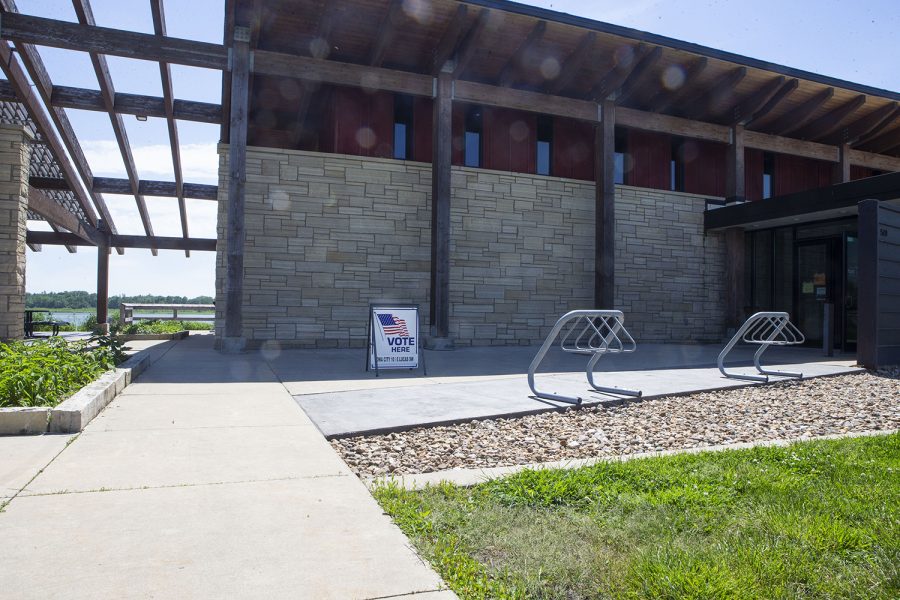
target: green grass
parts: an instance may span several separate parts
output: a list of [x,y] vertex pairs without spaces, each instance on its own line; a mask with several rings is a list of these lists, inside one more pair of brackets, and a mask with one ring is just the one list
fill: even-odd
[[58,337],[29,344],[14,342],[0,345],[0,407],[17,407],[55,406],[72,394],[124,359],[122,345],[107,338],[94,338],[90,341],[70,342]]
[[531,470],[466,489],[444,484],[415,493],[389,483],[375,487],[374,496],[461,598],[536,598],[545,599],[606,598],[737,598],[900,598],[900,434],[887,436],[801,443],[786,447],[682,455],[605,464],[573,470]]

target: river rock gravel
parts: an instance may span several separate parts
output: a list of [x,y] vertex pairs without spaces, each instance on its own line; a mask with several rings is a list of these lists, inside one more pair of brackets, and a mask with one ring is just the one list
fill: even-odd
[[397,433],[332,440],[331,444],[356,474],[363,477],[433,472],[453,468],[480,468],[692,448],[737,443],[900,428],[900,369],[784,382],[675,397],[666,397],[610,406],[569,410],[516,418],[473,421],[451,426],[425,427]]

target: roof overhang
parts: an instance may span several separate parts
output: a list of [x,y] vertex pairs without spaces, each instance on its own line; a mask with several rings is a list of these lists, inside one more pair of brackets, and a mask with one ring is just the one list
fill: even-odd
[[799,193],[750,202],[746,202],[708,209],[704,212],[705,231],[714,231],[732,228],[758,229],[831,219],[856,215],[858,202],[869,199],[900,203],[900,172],[862,179]]

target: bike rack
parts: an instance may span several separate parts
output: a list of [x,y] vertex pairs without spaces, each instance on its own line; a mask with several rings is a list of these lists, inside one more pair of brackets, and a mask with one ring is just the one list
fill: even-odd
[[594,369],[597,363],[605,354],[634,352],[636,348],[635,340],[624,327],[624,314],[617,310],[576,310],[565,314],[557,321],[530,365],[528,375],[528,383],[534,395],[539,398],[580,405],[583,400],[579,397],[569,397],[556,394],[538,391],[535,386],[535,372],[564,327],[571,322],[570,327],[559,344],[563,352],[592,355],[586,367],[586,374],[588,382],[594,390],[640,398],[643,392],[599,386],[594,382]]
[[[720,371],[725,377],[752,381],[765,382],[769,381],[768,375],[796,378],[802,378],[802,373],[783,372],[764,370],[760,364],[760,359],[763,353],[772,345],[795,345],[805,343],[805,338],[801,331],[790,321],[790,315],[786,312],[758,312],[751,316],[736,333],[718,356],[717,364]],[[724,365],[725,357],[739,341],[760,346],[754,355],[754,363],[756,368],[763,376],[734,374],[726,371]]]

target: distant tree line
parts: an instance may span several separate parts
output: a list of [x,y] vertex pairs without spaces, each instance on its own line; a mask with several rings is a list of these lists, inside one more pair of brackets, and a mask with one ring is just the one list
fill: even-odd
[[[89,293],[85,291],[67,291],[59,292],[26,293],[26,307],[31,308],[66,309],[96,308],[97,297],[96,293]],[[188,304],[212,304],[214,299],[210,296],[200,296],[193,298],[188,298],[184,296],[167,296],[146,294],[133,296],[119,295],[110,296],[107,308],[118,309],[121,303]]]

